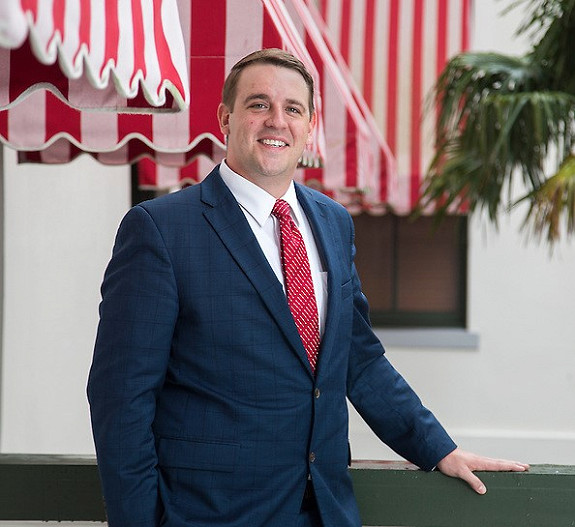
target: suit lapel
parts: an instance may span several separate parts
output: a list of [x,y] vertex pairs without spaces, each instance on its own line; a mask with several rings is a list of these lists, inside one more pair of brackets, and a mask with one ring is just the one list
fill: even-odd
[[327,217],[327,208],[325,204],[316,200],[310,190],[306,187],[296,184],[298,199],[310,223],[323,265],[328,274],[327,287],[327,306],[324,332],[322,337],[316,370],[316,376],[320,376],[330,363],[330,355],[334,347],[334,338],[338,322],[338,314],[340,310],[341,294],[341,269],[336,249],[338,245],[332,224]]
[[240,207],[230,191],[221,178],[217,168],[201,183],[201,198],[206,207],[204,215],[238,265],[250,281],[264,302],[272,318],[276,320],[291,346],[296,352],[310,373],[311,369],[281,285],[269,264],[261,248]]

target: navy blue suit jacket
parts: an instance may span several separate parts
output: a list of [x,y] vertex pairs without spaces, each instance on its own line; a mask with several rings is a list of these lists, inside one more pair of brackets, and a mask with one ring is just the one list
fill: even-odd
[[367,305],[354,267],[353,222],[344,208],[318,192],[296,184],[298,198],[311,224],[328,278],[327,318],[315,377],[312,373],[282,289],[241,210],[216,168],[201,184],[133,207],[122,221],[102,287],[100,322],[88,387],[94,436],[110,527],[204,526],[249,527],[292,526],[299,512],[307,477],[310,473],[325,526],[359,527],[360,521],[349,475],[347,396],[376,434],[399,454],[427,470],[456,447],[445,431],[387,360],[382,346],[370,328]]

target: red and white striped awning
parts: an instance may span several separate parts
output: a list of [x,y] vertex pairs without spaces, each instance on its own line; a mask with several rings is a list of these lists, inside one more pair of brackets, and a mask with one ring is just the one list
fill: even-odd
[[189,82],[183,35],[176,0],[2,0],[0,6],[0,110],[20,104],[32,112],[39,97],[28,99],[37,90],[48,90],[73,107],[84,109],[108,109],[116,111],[152,111],[160,107],[165,111],[185,109],[189,103]]
[[325,111],[326,143],[327,153],[324,165],[320,168],[307,168],[301,169],[305,181],[330,195],[346,206],[351,213],[366,211],[375,214],[387,212],[396,186],[396,174],[395,161],[366,103],[358,89],[345,62],[336,48],[330,41],[330,35],[312,1],[307,6],[305,0],[285,0],[286,5],[321,74],[321,88]]
[[[318,25],[324,25],[318,13],[308,8],[303,0],[284,0],[284,4],[278,3],[277,11],[303,40],[319,72],[321,99],[323,104],[326,145],[326,155],[322,167],[309,167],[300,169],[297,176],[300,181],[317,188],[344,204],[352,213],[367,210],[373,213],[385,211],[394,186],[395,171],[393,158],[365,102],[337,50],[324,41],[328,36]],[[173,169],[144,160],[138,166],[140,185],[145,188],[167,188],[200,181],[215,163],[202,159],[181,169]]]
[[[186,56],[189,57],[190,89],[190,106],[186,111],[175,113],[157,113],[152,115],[99,113],[75,110],[44,90],[37,92],[28,97],[35,100],[36,112],[25,110],[18,105],[0,114],[0,139],[10,146],[20,151],[21,160],[49,163],[64,163],[84,152],[90,153],[100,161],[109,164],[132,163],[146,156],[166,166],[179,167],[187,165],[196,155],[203,154],[219,160],[225,150],[224,139],[219,129],[216,112],[221,96],[221,87],[227,74],[235,62],[248,53],[266,47],[276,47],[289,50],[304,62],[319,82],[319,75],[300,37],[286,22],[281,0],[245,0],[239,1],[209,0],[178,0]],[[325,147],[323,124],[319,123],[310,150],[305,156],[304,163],[317,164],[323,158]],[[323,105],[318,93],[315,103],[320,111]]]
[[397,162],[399,189],[390,203],[397,213],[408,213],[417,202],[425,172],[433,155],[434,133],[434,119],[421,120],[426,108],[426,99],[448,59],[469,47],[469,32],[472,0],[319,0],[320,12],[325,20],[332,36],[332,40],[340,50],[365,98]]

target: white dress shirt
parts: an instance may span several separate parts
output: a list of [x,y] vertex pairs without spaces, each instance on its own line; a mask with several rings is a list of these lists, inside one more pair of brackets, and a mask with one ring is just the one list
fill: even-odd
[[[224,160],[220,166],[220,173],[223,180],[235,197],[256,237],[265,256],[285,291],[285,286],[281,260],[280,229],[279,220],[271,213],[276,200],[273,196],[258,186],[231,170]],[[293,220],[301,233],[307,250],[318,310],[320,335],[324,332],[327,301],[327,272],[324,272],[315,240],[308,220],[298,202],[293,181],[288,190],[282,198],[290,205]]]

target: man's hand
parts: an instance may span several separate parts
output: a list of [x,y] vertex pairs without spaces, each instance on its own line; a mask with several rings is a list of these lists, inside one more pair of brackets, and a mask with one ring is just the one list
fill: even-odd
[[457,448],[438,463],[437,468],[444,474],[451,477],[457,477],[467,482],[473,490],[480,494],[484,494],[487,490],[485,486],[479,478],[473,474],[473,471],[505,471],[522,472],[529,469],[529,465],[522,463],[512,461],[488,458],[476,455]]

